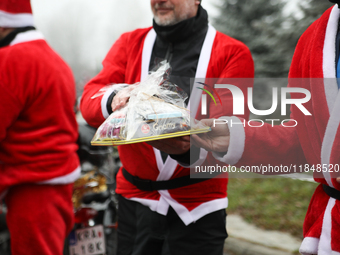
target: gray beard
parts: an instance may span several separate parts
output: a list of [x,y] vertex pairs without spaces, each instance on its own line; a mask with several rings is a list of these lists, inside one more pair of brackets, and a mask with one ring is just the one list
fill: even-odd
[[162,26],[169,26],[177,24],[180,21],[177,21],[173,19],[166,20],[162,20],[157,17],[154,17],[154,19],[157,25]]

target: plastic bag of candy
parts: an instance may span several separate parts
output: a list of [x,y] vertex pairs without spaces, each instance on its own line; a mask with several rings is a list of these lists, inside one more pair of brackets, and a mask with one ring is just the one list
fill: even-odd
[[163,61],[156,72],[151,72],[144,81],[131,85],[122,84],[116,85],[111,85],[110,89],[117,95],[124,95],[116,98],[128,98],[122,102],[117,102],[118,108],[110,115],[98,129],[91,143],[93,145],[117,145],[134,143],[188,135],[195,133],[201,133],[210,131],[210,128],[205,126],[200,122],[192,118],[189,111],[184,104],[187,98],[187,94],[176,85],[168,81],[168,77],[170,70],[170,65]]

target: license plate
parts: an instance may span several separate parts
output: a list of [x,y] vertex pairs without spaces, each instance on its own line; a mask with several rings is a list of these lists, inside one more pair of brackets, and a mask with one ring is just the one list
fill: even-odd
[[104,230],[102,225],[98,225],[96,226],[87,228],[79,229],[71,232],[69,239],[70,239],[69,248],[71,255],[98,255],[106,253]]

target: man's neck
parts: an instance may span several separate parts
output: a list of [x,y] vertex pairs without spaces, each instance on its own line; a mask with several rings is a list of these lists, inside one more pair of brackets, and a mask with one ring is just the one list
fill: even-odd
[[18,33],[25,32],[31,30],[35,30],[35,28],[31,26],[27,26],[29,27],[14,28],[9,31],[2,39],[0,36],[0,48],[3,47],[8,46],[16,36]]
[[0,40],[2,40],[4,38],[14,30],[16,29],[14,28],[8,28],[0,27]]

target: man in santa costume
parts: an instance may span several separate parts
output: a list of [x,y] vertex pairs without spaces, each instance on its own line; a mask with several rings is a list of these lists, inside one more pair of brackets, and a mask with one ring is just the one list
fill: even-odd
[[[223,162],[239,166],[258,166],[262,164],[281,165],[293,165],[308,170],[314,169],[314,180],[320,183],[313,196],[305,219],[303,232],[305,236],[300,248],[301,254],[306,255],[316,254],[323,255],[335,255],[340,253],[340,185],[337,181],[340,174],[340,93],[338,93],[340,85],[337,80],[340,76],[339,54],[340,36],[338,29],[340,12],[337,4],[329,9],[305,31],[298,42],[289,73],[289,87],[305,88],[311,92],[311,99],[303,105],[311,115],[306,115],[294,104],[291,108],[291,115],[292,123],[285,123],[289,127],[265,125],[260,128],[254,128],[247,125],[231,125],[232,122],[239,123],[243,120],[236,117],[226,117],[228,124],[215,125],[212,119],[202,121],[213,127],[212,131],[206,135],[194,136],[195,144],[213,152],[215,158]],[[292,98],[297,99],[302,95],[291,93]],[[340,0],[331,1],[339,4]]]
[[[204,164],[217,162],[206,150],[190,147],[188,136],[159,142],[124,145],[118,147],[121,161],[123,166],[117,174],[117,191],[119,195],[118,236],[118,254],[176,254],[215,255],[223,253],[224,240],[227,236],[225,225],[225,209],[228,205],[227,192],[227,178],[211,179],[196,183],[190,179],[190,152],[195,151],[197,156],[195,164]],[[168,60],[172,69],[170,80],[190,95],[189,101],[191,112],[197,116],[201,116],[199,107],[202,90],[197,89],[190,92],[190,78],[230,78],[252,78],[254,74],[253,61],[249,50],[244,44],[217,31],[208,23],[208,16],[198,0],[151,0],[151,6],[154,16],[153,27],[139,29],[122,35],[113,45],[103,62],[103,70],[85,86],[80,107],[85,120],[92,126],[97,127],[116,109],[122,106],[127,100],[123,93],[114,94],[110,89],[103,96],[92,98],[101,88],[113,83],[123,83],[132,84],[144,80],[152,68],[162,60]],[[232,100],[231,93],[226,90],[220,93],[223,104],[214,104],[213,100],[208,101],[211,110],[208,116],[217,117],[231,113]],[[243,117],[248,118],[249,111]],[[246,92],[246,85],[242,90]]]
[[72,183],[80,174],[79,161],[77,155],[77,124],[74,113],[75,93],[75,85],[72,73],[69,67],[50,47],[44,39],[43,35],[34,28],[32,12],[29,0],[0,0],[0,119],[0,200],[4,199],[8,209],[6,221],[10,232],[12,255],[23,254],[27,255],[48,254],[53,255],[62,254],[64,241],[73,224]]

